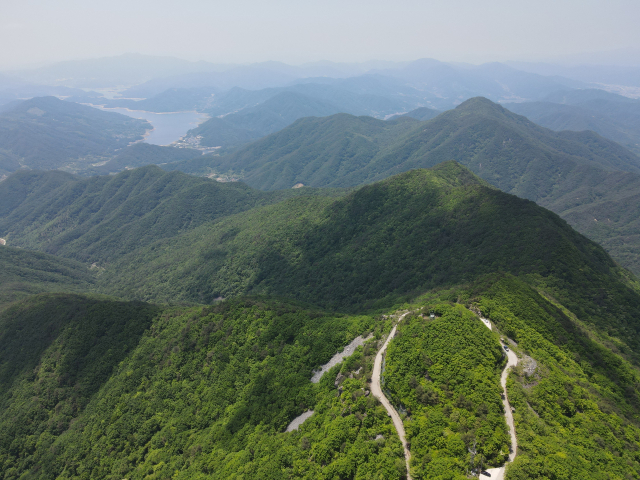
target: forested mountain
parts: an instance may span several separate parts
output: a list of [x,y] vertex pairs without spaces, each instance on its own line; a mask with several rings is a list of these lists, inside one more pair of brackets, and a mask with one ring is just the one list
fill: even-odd
[[11,245],[34,249],[87,262],[107,262],[159,239],[169,237],[226,216],[293,196],[312,194],[332,195],[331,191],[313,192],[308,189],[266,193],[254,190],[241,183],[220,183],[210,179],[194,177],[177,172],[167,173],[154,165],[123,172],[117,175],[82,178],[56,171],[48,172],[29,171],[19,172],[0,183],[0,196],[12,199],[0,206],[0,231]]
[[[174,300],[209,302],[216,298],[257,292],[289,296],[336,309],[388,304],[434,286],[465,281],[496,270],[547,278],[546,285],[554,285],[556,298],[579,303],[576,292],[563,291],[579,276],[584,289],[603,288],[625,281],[625,273],[611,261],[601,248],[575,232],[557,216],[530,202],[489,187],[470,172],[453,161],[432,169],[412,171],[358,190],[343,198],[308,196],[296,198],[229,217],[213,224],[204,224],[190,232],[154,244],[122,259],[104,272],[99,279],[110,292],[125,297],[167,301]],[[634,310],[630,296],[623,304]],[[611,290],[609,303],[617,295]],[[621,308],[608,303],[607,309]],[[632,330],[624,334],[635,336]]]
[[[210,218],[192,230],[152,242],[119,258],[107,259],[90,288],[134,300],[66,294],[42,294],[23,299],[0,312],[0,469],[6,478],[149,478],[283,478],[406,478],[402,445],[383,407],[369,394],[373,359],[394,318],[370,312],[393,312],[400,304],[409,313],[389,347],[384,375],[390,399],[401,407],[412,453],[411,474],[414,479],[467,478],[467,472],[501,464],[509,448],[500,395],[499,376],[504,361],[499,336],[508,336],[523,363],[510,374],[508,385],[518,433],[518,457],[508,468],[507,478],[601,478],[605,473],[619,476],[640,474],[637,453],[640,440],[637,364],[640,339],[640,286],[598,246],[573,230],[559,217],[532,202],[501,192],[453,161],[429,170],[413,170],[338,197],[304,195],[234,213],[232,208],[218,210],[225,218]],[[32,210],[37,202],[34,191],[73,190],[76,201],[59,215],[70,223],[110,210],[129,215],[129,231],[147,222],[135,200],[164,190],[173,210],[188,211],[168,182],[200,185],[209,197],[227,198],[241,210],[247,201],[267,195],[237,184],[223,185],[147,167],[99,180],[81,179],[59,172],[21,172],[0,183],[11,185],[17,199],[4,211]],[[309,381],[315,369],[358,335],[373,337],[315,384]],[[291,420],[309,408],[314,412],[297,431],[284,431]],[[175,306],[176,302],[218,302],[220,296],[236,297],[208,306]],[[135,299],[169,300],[174,306],[148,305]],[[496,330],[488,330],[472,311],[488,316]],[[85,248],[86,263],[103,253]],[[119,210],[100,201],[101,196],[121,205]],[[295,299],[322,305],[328,310],[296,303]],[[334,308],[353,311],[354,315],[336,314]],[[261,297],[238,298],[248,292]],[[200,204],[208,211],[217,203]]]
[[634,214],[637,196],[640,191],[640,158],[619,145],[592,132],[552,132],[485,99],[473,99],[422,124],[408,117],[385,123],[372,118],[339,115],[318,119],[302,119],[289,127],[226,156],[204,156],[192,162],[163,166],[190,172],[232,172],[250,185],[262,189],[287,188],[299,183],[311,186],[353,186],[378,180],[408,169],[428,167],[449,159],[455,159],[500,189],[533,200],[563,216],[582,232],[603,244],[621,264],[640,274],[640,247]]
[[142,139],[144,132],[152,127],[148,122],[109,112],[103,112],[94,108],[60,100],[54,97],[38,97],[20,103],[13,108],[0,114],[0,172],[12,172],[24,167],[35,169],[53,169],[63,167],[75,169],[75,164],[85,166],[98,161],[135,141]]
[[[282,188],[299,183],[312,186],[352,186],[377,180],[401,171],[432,166],[452,158],[460,161],[503,190],[529,198],[536,199],[549,192],[558,180],[547,174],[528,182],[525,174],[532,176],[535,170],[548,172],[553,168],[559,173],[580,165],[597,167],[602,169],[640,172],[640,158],[615,143],[591,133],[551,132],[485,99],[472,99],[426,123],[419,123],[406,118],[401,122],[382,122],[372,118],[340,115],[319,119],[302,119],[290,127],[228,156],[210,157],[210,167],[222,171],[244,172],[243,178],[249,185],[262,189]],[[363,158],[357,161],[351,159],[356,153]],[[505,176],[507,165],[510,173]]]
[[389,118],[389,120],[394,120],[401,117],[408,117],[416,119],[420,121],[424,121],[429,120],[438,116],[441,112],[437,110],[431,109],[427,107],[420,107],[405,114],[399,115],[394,116]]
[[547,96],[542,102],[528,102],[503,105],[514,112],[525,116],[537,124],[556,131],[565,130],[581,131],[586,130],[591,130],[622,145],[638,154],[640,150],[640,100],[633,99],[600,90],[588,89],[584,90],[563,91]]
[[[374,360],[396,320],[380,380],[406,431],[413,479],[464,479],[507,462],[510,442],[500,385],[506,343],[520,360],[508,377],[507,390],[518,438],[516,459],[507,464],[506,479],[634,478],[640,476],[640,285],[635,277],[544,205],[605,246],[622,265],[640,270],[640,157],[594,132],[552,132],[481,97],[442,113],[428,107],[430,95],[453,107],[453,95],[481,91],[495,99],[545,98],[559,83],[513,72],[500,66],[458,67],[419,61],[395,76],[385,72],[346,79],[309,78],[283,88],[257,90],[175,89],[137,104],[168,111],[186,103],[216,115],[190,134],[203,145],[232,146],[267,135],[238,150],[203,156],[193,150],[135,144],[96,110],[64,110],[62,126],[50,120],[44,107],[29,106],[20,119],[35,115],[61,143],[97,134],[104,153],[84,154],[83,174],[125,172],[84,178],[66,172],[19,169],[0,183],[0,236],[9,242],[0,249],[0,469],[3,479],[129,478],[310,479],[406,479],[404,439],[373,393]],[[598,92],[564,97],[558,107],[620,109]],[[309,381],[318,368],[357,336],[363,344],[315,383]],[[295,74],[277,65],[263,65],[275,81]],[[217,181],[147,164],[224,179],[241,178],[248,183]],[[73,157],[42,167],[74,169]],[[304,412],[309,418],[294,430],[290,422]],[[217,77],[241,76],[251,83],[251,69]],[[54,105],[66,104],[56,99],[33,99]]]
[[217,146],[225,147],[249,142],[280,130],[302,117],[321,117],[331,115],[339,112],[341,108],[330,103],[290,91],[284,91],[254,107],[242,109],[240,112],[227,115],[221,118],[213,117],[189,132],[187,137],[199,137],[199,145],[212,147]]
[[[0,76],[0,480],[192,480],[467,480],[472,477],[517,480],[640,480],[640,280],[640,201],[640,101],[589,88],[585,71],[564,70],[575,79],[529,73],[498,63],[475,65],[423,59],[409,62],[220,65],[138,54],[61,63]],[[80,104],[84,103],[165,113],[187,111],[210,117],[169,148],[143,142],[152,124]],[[180,122],[193,114],[160,117]],[[618,69],[599,78],[622,78]]]
[[6,304],[27,296],[44,292],[86,292],[92,289],[94,281],[94,273],[84,264],[71,260],[57,257],[43,253],[20,249],[6,245],[0,247],[0,268],[2,272],[0,279],[0,310],[4,308]]

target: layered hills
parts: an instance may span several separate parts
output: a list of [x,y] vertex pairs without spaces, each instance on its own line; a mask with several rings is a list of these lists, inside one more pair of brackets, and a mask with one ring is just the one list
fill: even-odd
[[[353,186],[373,181],[413,168],[425,168],[453,158],[475,170],[483,177],[503,190],[529,198],[536,199],[548,192],[556,182],[557,178],[542,176],[534,183],[544,183],[542,192],[523,177],[526,171],[549,170],[552,163],[566,164],[561,170],[580,165],[599,167],[607,170],[640,171],[640,158],[615,143],[591,133],[573,132],[551,132],[485,99],[478,98],[469,100],[453,110],[445,112],[426,123],[413,122],[408,118],[387,123],[366,117],[355,117],[343,114],[321,119],[303,119],[286,129],[228,156],[210,157],[210,166],[221,171],[232,170],[244,173],[243,179],[248,184],[257,188],[268,190],[301,183],[312,186]],[[352,152],[363,155],[360,161],[351,161]],[[518,163],[509,165],[512,174],[506,176],[504,170],[514,159]]]
[[525,116],[537,124],[556,131],[567,130],[578,131],[591,130],[624,146],[637,154],[640,153],[640,101],[600,90],[587,89],[559,92],[548,96],[539,102],[509,103],[504,106],[514,112]]
[[[386,412],[369,393],[373,359],[394,318],[398,305],[408,312],[389,348],[384,380],[392,402],[401,409],[412,452],[411,478],[460,478],[504,462],[509,447],[498,378],[503,364],[499,337],[510,338],[523,363],[534,367],[515,369],[507,382],[518,434],[518,454],[506,478],[601,478],[604,474],[633,475],[640,471],[636,447],[640,442],[637,363],[640,293],[636,280],[614,263],[602,248],[576,232],[558,216],[528,200],[504,193],[453,161],[428,170],[415,170],[335,196],[289,189],[278,199],[240,184],[227,185],[148,167],[105,178],[83,179],[59,172],[19,172],[0,184],[12,186],[15,201],[1,212],[5,229],[18,224],[22,215],[35,209],[31,224],[51,227],[8,236],[44,250],[46,238],[66,229],[68,241],[57,243],[59,255],[82,258],[85,265],[100,258],[100,271],[90,288],[119,298],[65,293],[43,294],[23,299],[0,312],[0,469],[6,478],[144,477],[209,478],[406,478],[402,446]],[[120,249],[121,235],[102,245],[100,235],[85,235],[93,228],[109,225],[120,215],[140,242]],[[314,384],[311,373],[358,335],[372,338]],[[184,222],[156,240],[141,235],[173,210],[185,212]],[[297,430],[286,432],[290,420],[309,409],[314,412]],[[190,195],[202,192],[200,207],[188,210]],[[493,330],[488,330],[472,311],[490,318]],[[153,200],[154,193],[167,200],[164,211]],[[171,303],[175,306],[144,304],[140,299]],[[40,209],[35,191],[44,191]],[[60,194],[59,214],[53,200]]]
[[0,172],[12,172],[21,168],[42,169],[52,169],[66,167],[73,170],[78,163],[84,166],[97,162],[132,143],[143,138],[144,133],[152,127],[148,122],[57,99],[53,97],[39,97],[19,103],[12,108],[0,113]]
[[220,183],[210,179],[193,177],[179,172],[167,173],[154,165],[123,172],[114,176],[99,176],[83,178],[59,171],[20,171],[0,183],[0,195],[10,200],[0,206],[0,230],[10,244],[91,263],[109,261],[162,238],[169,237],[223,217],[293,196],[311,194],[333,195],[332,191],[314,192],[306,189],[267,193],[254,190],[241,183]]
[[[424,123],[406,117],[386,122],[367,117],[355,117],[343,114],[317,119],[302,119],[282,131],[255,142],[232,154],[217,157],[205,156],[194,161],[165,166],[189,172],[232,172],[250,185],[265,190],[290,187],[299,183],[311,186],[352,186],[372,182],[409,169],[429,167],[449,159],[455,159],[492,184],[505,191],[533,200],[566,218],[577,228],[603,244],[626,267],[640,272],[640,248],[636,241],[632,206],[638,191],[639,157],[619,145],[592,132],[555,132],[541,127],[485,99],[471,100]],[[607,187],[618,184],[614,190]]]
[[[640,283],[628,270],[640,256],[638,196],[640,157],[604,136],[608,108],[616,119],[624,109],[597,91],[548,95],[569,82],[527,74],[496,64],[473,67],[423,60],[348,79],[327,78],[325,72],[373,67],[320,64],[292,67],[276,63],[238,67],[188,64],[206,71],[149,82],[137,92],[171,90],[136,103],[167,111],[186,104],[217,117],[189,140],[231,147],[205,157],[191,150],[130,143],[129,132],[83,110],[47,116],[61,105],[56,98],[22,112],[16,132],[28,131],[30,115],[42,120],[37,128],[60,141],[46,143],[55,155],[39,171],[12,152],[19,165],[0,184],[0,272],[0,477],[7,479],[183,479],[460,480],[504,476],[507,480],[640,479]],[[549,131],[481,97],[440,114],[474,93],[502,101],[541,100],[599,115],[600,133]],[[137,74],[180,66],[172,61],[125,56],[112,62],[125,67],[140,58]],[[86,81],[101,62],[61,66],[80,67]],[[223,183],[176,170],[247,181]],[[88,178],[53,169],[58,167],[87,174],[125,172]],[[233,83],[264,90],[224,90]]]
[[339,107],[328,102],[294,92],[282,92],[254,107],[242,109],[240,112],[227,115],[221,118],[215,117],[208,120],[189,132],[188,137],[199,137],[199,145],[212,147],[219,146],[226,147],[246,143],[283,129],[299,118],[315,116],[322,117],[340,112]]

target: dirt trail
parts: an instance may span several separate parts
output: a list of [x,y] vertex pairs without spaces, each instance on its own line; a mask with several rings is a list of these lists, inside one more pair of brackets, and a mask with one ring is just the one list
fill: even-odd
[[[407,470],[407,480],[411,480],[409,469],[410,453],[407,445],[405,432],[402,420],[397,412],[383,393],[381,387],[381,381],[382,359],[390,340],[395,336],[397,324],[391,331],[388,337],[382,347],[378,352],[375,359],[371,385],[372,394],[378,399],[387,411],[388,415],[392,418],[393,423],[397,431],[403,446]],[[398,322],[402,321],[409,312],[403,314],[399,317]]]
[[350,344],[344,347],[343,351],[335,354],[329,361],[329,362],[321,366],[319,370],[312,372],[313,374],[311,381],[313,383],[318,383],[324,374],[325,373],[334,366],[343,361],[343,359],[352,355],[355,351],[357,347],[362,345],[373,336],[369,334],[366,338],[361,336],[356,337]]
[[[503,404],[505,412],[505,418],[510,432],[511,442],[511,448],[508,462],[513,461],[516,455],[517,447],[517,440],[511,407],[508,401],[506,386],[507,377],[509,372],[509,369],[516,366],[518,362],[518,357],[513,351],[509,350],[507,353],[507,363],[501,375],[501,385],[504,393]],[[505,464],[501,467],[488,469],[487,472],[492,480],[504,480]],[[481,474],[480,479],[485,475]]]

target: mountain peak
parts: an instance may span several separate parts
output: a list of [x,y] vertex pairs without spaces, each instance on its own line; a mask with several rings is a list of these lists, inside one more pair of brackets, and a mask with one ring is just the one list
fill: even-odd
[[461,112],[478,113],[504,116],[510,114],[510,112],[500,105],[484,97],[473,97],[463,102],[455,108],[455,111]]

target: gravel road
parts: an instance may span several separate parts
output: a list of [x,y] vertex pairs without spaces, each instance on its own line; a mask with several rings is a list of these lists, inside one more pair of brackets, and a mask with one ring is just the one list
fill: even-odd
[[[407,472],[407,480],[411,480],[409,473],[409,469],[410,453],[407,445],[405,432],[402,420],[397,412],[383,393],[381,387],[381,378],[382,362],[383,356],[390,341],[394,336],[396,332],[396,326],[394,326],[384,344],[377,354],[375,359],[372,377],[371,389],[372,393],[382,404],[391,418],[401,440],[404,450]],[[398,322],[402,321],[409,312],[400,315]]]
[[[516,455],[517,449],[517,441],[513,417],[510,405],[508,401],[506,386],[507,377],[510,368],[516,366],[518,362],[518,357],[513,351],[509,350],[507,353],[507,363],[501,375],[501,387],[502,385],[504,395],[503,404],[505,412],[505,418],[510,432],[511,442],[511,448],[509,458],[509,462],[513,461]],[[505,466],[489,469],[488,468],[487,472],[492,480],[503,480],[504,478]],[[485,478],[485,476],[481,474],[480,478]]]
[[345,358],[351,356],[355,351],[357,347],[362,345],[373,336],[370,335],[365,338],[361,336],[356,337],[351,343],[344,348],[342,352],[337,353],[331,358],[329,362],[321,366],[319,370],[313,372],[311,380],[312,383],[318,383],[323,375],[334,366],[341,362]]

